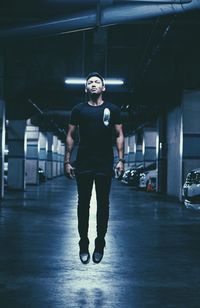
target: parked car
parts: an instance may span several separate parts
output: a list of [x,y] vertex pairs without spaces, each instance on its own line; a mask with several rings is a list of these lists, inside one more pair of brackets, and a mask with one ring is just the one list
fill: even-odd
[[143,168],[143,165],[140,165],[136,167],[132,167],[128,169],[125,171],[121,180],[124,183],[128,185],[137,186],[138,186],[139,175],[140,173],[141,168]]
[[46,181],[46,176],[43,169],[39,167],[38,170],[39,177],[39,181],[40,183]]
[[187,207],[185,208],[192,208],[198,210],[200,210],[200,168],[199,168],[191,171],[187,174],[185,182],[182,189],[182,193],[184,205]]
[[143,164],[138,165],[137,167],[133,167],[126,170],[123,177],[122,178],[122,182],[129,185],[139,187],[140,183],[140,178],[142,173],[143,176],[143,173],[151,170],[155,170],[156,168],[156,163],[150,163],[149,165],[144,167]]
[[141,170],[141,167],[137,167],[139,168],[132,169],[130,172],[130,173],[128,181],[129,185],[133,186],[138,187],[139,183],[140,174]]
[[139,186],[139,188],[146,189],[144,190],[151,191],[155,191],[156,189],[157,173],[157,169],[153,169],[155,170],[151,170],[140,173]]

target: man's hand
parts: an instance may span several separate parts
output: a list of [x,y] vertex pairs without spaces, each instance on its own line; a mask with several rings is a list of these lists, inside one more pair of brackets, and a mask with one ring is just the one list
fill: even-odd
[[75,169],[69,164],[71,163],[68,163],[64,165],[64,169],[65,175],[66,176],[71,179],[73,179],[75,176]]
[[116,166],[115,169],[116,167],[117,173],[120,175],[118,176],[122,176],[124,171],[124,163],[120,161],[119,161]]

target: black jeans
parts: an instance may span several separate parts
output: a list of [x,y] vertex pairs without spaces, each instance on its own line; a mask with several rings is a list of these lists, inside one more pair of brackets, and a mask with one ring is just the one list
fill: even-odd
[[97,200],[97,237],[100,239],[104,239],[107,229],[108,222],[109,216],[109,196],[111,185],[112,176],[97,175],[93,173],[89,172],[88,173],[76,174],[76,178],[78,191],[78,228],[79,234],[81,239],[87,239],[88,235],[89,217],[90,201],[92,192],[93,182],[95,183],[96,196]]

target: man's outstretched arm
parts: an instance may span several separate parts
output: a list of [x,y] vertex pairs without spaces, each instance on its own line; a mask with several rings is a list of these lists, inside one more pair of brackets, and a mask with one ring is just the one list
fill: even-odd
[[124,137],[123,133],[122,124],[115,124],[116,138],[116,145],[118,153],[119,161],[116,166],[116,168],[120,173],[124,171],[124,161],[123,163],[124,155]]
[[74,134],[77,126],[69,124],[68,129],[68,131],[66,139],[66,147],[64,163],[65,174],[69,177],[72,178],[74,177],[74,168],[71,166],[70,161],[71,155],[73,150],[74,142]]

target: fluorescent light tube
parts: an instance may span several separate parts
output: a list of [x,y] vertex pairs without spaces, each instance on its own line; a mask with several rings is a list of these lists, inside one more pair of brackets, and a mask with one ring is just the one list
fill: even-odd
[[65,78],[65,83],[68,84],[85,84],[85,79],[77,78],[67,78],[66,80]]
[[[78,85],[85,84],[85,79],[81,78],[67,78],[66,80],[65,78],[65,83],[67,84],[71,84]],[[120,85],[124,84],[124,81],[120,79],[105,79],[105,84],[108,85]]]

